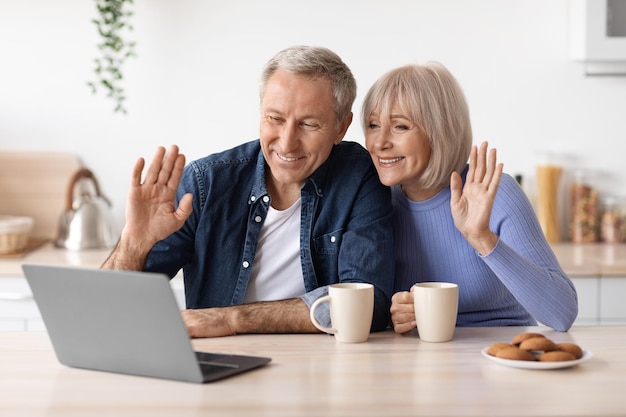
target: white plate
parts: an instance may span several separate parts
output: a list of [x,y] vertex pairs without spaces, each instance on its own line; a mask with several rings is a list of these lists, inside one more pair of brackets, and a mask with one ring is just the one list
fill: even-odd
[[578,359],[570,361],[555,361],[545,362],[535,361],[513,360],[500,358],[487,354],[488,346],[481,351],[483,356],[497,363],[511,367],[527,369],[557,369],[571,367],[586,361],[594,355],[589,350],[583,350],[583,356]]

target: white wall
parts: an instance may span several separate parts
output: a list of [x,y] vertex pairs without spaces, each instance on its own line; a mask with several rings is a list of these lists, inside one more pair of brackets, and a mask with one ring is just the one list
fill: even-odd
[[[131,166],[139,156],[150,158],[156,145],[178,144],[189,158],[196,158],[257,137],[258,109],[258,78],[263,65],[276,51],[294,44],[325,45],[340,54],[353,70],[359,85],[355,115],[369,85],[386,70],[405,63],[439,60],[452,70],[464,87],[471,109],[476,141],[488,140],[499,149],[499,156],[509,174],[522,173],[531,183],[540,150],[559,150],[579,166],[602,171],[601,189],[626,196],[626,173],[622,164],[626,154],[626,78],[584,78],[581,64],[568,58],[568,0],[394,0],[376,1],[318,0],[312,3],[289,0],[154,0],[136,1],[134,19],[138,58],[127,61],[125,68],[128,115],[113,113],[113,102],[101,95],[92,95],[86,83],[92,79],[92,59],[97,56],[95,26],[89,21],[95,14],[95,3],[87,0],[0,0],[0,149],[59,150],[76,152],[100,180],[102,191],[113,200],[116,219],[121,225]],[[358,117],[346,137],[364,143]]]

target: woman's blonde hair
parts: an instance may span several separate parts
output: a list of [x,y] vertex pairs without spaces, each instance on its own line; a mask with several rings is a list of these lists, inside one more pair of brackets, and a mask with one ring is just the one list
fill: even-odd
[[472,145],[472,133],[468,107],[461,87],[445,66],[437,62],[430,62],[420,65],[408,65],[391,70],[378,79],[369,90],[364,100],[362,111],[362,126],[367,131],[368,118],[375,112],[381,120],[390,118],[393,106],[398,106],[400,111],[421,129],[428,138],[431,149],[431,155],[428,166],[421,177],[421,186],[427,189],[449,184],[450,175],[454,171],[461,173],[467,163]]

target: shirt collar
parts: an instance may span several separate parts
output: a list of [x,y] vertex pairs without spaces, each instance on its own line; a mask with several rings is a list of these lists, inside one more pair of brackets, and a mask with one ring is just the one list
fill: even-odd
[[[337,145],[334,145],[327,159],[307,180],[302,188],[309,187],[320,197],[323,197],[329,169],[333,158],[336,151]],[[248,201],[249,205],[253,203],[264,196],[269,195],[267,189],[265,181],[265,170],[266,164],[262,149],[259,149],[255,171],[255,179]]]

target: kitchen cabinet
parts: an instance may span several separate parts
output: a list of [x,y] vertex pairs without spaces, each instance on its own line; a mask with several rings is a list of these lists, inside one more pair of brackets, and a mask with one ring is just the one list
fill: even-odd
[[552,247],[562,267],[571,278],[577,290],[579,302],[579,313],[575,324],[626,324],[626,244],[615,244],[592,243],[587,244],[555,243]]
[[587,325],[600,324],[600,277],[573,277],[572,280],[577,291],[578,299],[578,305],[579,309],[577,318],[575,324],[582,325]]
[[624,276],[607,276],[571,277],[576,288],[578,296],[579,310],[577,318],[575,322],[576,325],[619,324],[626,324],[626,275]]
[[38,310],[26,281],[21,277],[5,278],[0,278],[0,331],[31,330],[43,330],[44,326]]
[[600,324],[622,324],[626,323],[626,276],[622,277],[610,277],[602,279],[600,283],[600,297],[599,310]]

